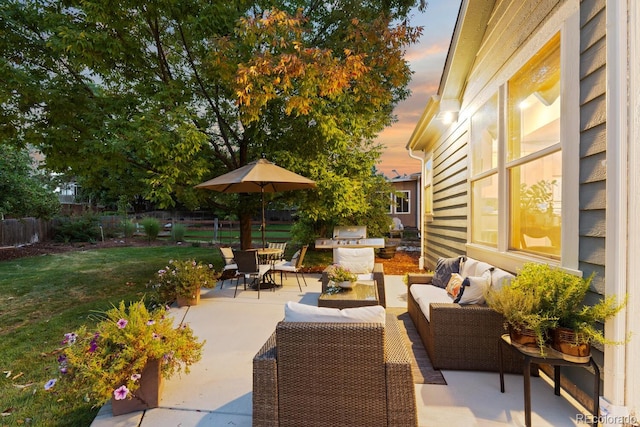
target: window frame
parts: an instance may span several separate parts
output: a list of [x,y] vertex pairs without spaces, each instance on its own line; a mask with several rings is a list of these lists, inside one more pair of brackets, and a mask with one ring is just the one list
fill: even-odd
[[[579,99],[580,82],[575,77],[579,72],[579,15],[576,5],[569,5],[552,19],[546,22],[537,34],[530,39],[497,76],[495,85],[489,85],[479,94],[475,109],[470,113],[469,118],[497,92],[498,96],[498,167],[499,227],[497,248],[471,242],[472,209],[470,195],[469,202],[469,227],[467,241],[467,254],[472,257],[486,260],[511,271],[517,271],[523,263],[531,261],[544,262],[578,273],[579,223],[579,142],[580,138],[579,117],[580,112]],[[560,125],[560,148],[562,155],[562,186],[561,252],[560,259],[545,257],[509,249],[509,202],[508,171],[506,159],[507,112],[507,81],[537,52],[558,33],[560,33],[560,45],[561,77],[560,88],[562,99]],[[476,180],[487,175],[486,171],[477,175],[469,175],[468,190],[471,195],[472,184]],[[471,151],[469,146],[468,166],[470,172],[472,167]],[[468,132],[472,131],[470,118],[467,124]],[[509,166],[513,166],[514,162],[509,162]]]
[[[396,190],[394,194],[394,214],[411,214],[411,190]],[[400,200],[406,200],[407,212],[398,210],[398,204]],[[406,197],[398,197],[398,193],[406,194]],[[404,204],[406,202],[401,202]]]

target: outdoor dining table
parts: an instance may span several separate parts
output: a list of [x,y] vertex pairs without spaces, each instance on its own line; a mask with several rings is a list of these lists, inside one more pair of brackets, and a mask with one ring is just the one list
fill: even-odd
[[256,251],[259,259],[259,263],[263,265],[269,265],[270,267],[269,271],[262,277],[262,281],[260,283],[261,289],[278,287],[280,286],[276,281],[271,268],[275,263],[280,258],[283,253],[283,250],[279,248],[257,248]]

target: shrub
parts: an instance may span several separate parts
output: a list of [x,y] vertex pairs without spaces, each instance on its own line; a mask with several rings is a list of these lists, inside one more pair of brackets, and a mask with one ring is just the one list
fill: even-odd
[[177,224],[173,223],[172,226],[171,232],[172,240],[175,242],[179,242],[184,241],[184,237],[186,233],[187,227],[183,224]]
[[142,226],[149,241],[156,240],[159,234],[161,225],[159,220],[155,218],[151,217],[145,217],[140,223]]
[[66,243],[73,242],[94,242],[100,239],[99,219],[93,214],[85,214],[84,216],[71,218],[69,217],[62,219],[58,226],[56,226],[54,233],[54,240],[57,242],[62,242]]
[[130,238],[134,235],[136,227],[134,223],[130,220],[123,220],[122,224],[124,235],[126,238]]

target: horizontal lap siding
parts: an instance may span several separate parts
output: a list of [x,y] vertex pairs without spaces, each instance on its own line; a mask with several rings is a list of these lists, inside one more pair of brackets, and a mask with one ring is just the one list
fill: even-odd
[[435,149],[434,156],[433,221],[425,224],[426,238],[425,265],[429,268],[434,268],[436,262],[439,257],[451,257],[466,253],[465,245],[467,238],[468,216],[468,178],[466,132],[460,131],[441,145]]
[[587,276],[593,272],[597,273],[593,283],[594,291],[601,292],[604,287],[604,274],[606,231],[606,48],[606,27],[605,0],[586,0],[581,2],[580,17],[580,168],[579,176],[580,188],[580,222],[579,226],[580,240],[579,260],[581,269]]

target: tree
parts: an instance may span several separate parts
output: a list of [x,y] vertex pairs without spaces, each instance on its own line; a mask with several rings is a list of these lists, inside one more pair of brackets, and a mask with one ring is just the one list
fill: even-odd
[[34,169],[28,151],[16,149],[10,146],[0,145],[0,219],[4,220],[5,216],[11,216],[16,218],[31,217],[48,219],[60,211],[60,203],[47,176],[40,173]]
[[335,0],[330,8],[326,3],[309,1],[265,2],[258,1],[212,2],[197,0],[119,1],[117,7],[101,0],[48,2],[11,0],[0,6],[2,17],[2,83],[0,91],[3,136],[19,143],[32,142],[46,154],[47,168],[81,177],[85,188],[133,197],[140,194],[164,208],[179,202],[188,207],[217,207],[237,212],[242,223],[241,238],[244,248],[250,244],[250,218],[258,209],[258,198],[248,195],[221,195],[193,189],[194,184],[237,168],[265,154],[268,159],[317,181],[320,187],[311,199],[304,191],[293,196],[310,219],[345,218],[367,209],[364,188],[368,186],[382,148],[374,143],[375,135],[394,120],[392,113],[395,104],[406,97],[410,73],[403,49],[418,38],[420,29],[410,27],[405,19],[416,0],[357,2]]

